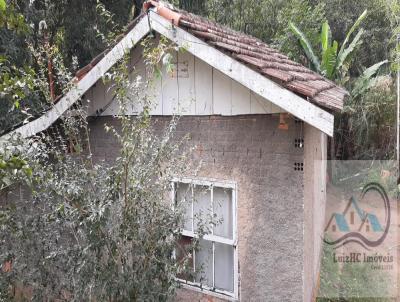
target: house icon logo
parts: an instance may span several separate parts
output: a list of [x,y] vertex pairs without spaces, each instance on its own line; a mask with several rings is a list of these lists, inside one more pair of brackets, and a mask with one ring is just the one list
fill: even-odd
[[[354,243],[360,245],[366,249],[379,246],[385,239],[388,233],[390,222],[390,203],[386,192],[380,184],[376,183],[370,183],[362,189],[359,202],[353,195],[349,200],[343,212],[339,213],[336,212],[332,214],[325,228],[325,232],[332,234],[335,239],[331,241],[325,238],[324,242],[337,248],[345,245],[349,243]],[[362,202],[366,195],[371,192],[375,192],[379,199],[380,210],[378,215],[370,210],[369,211],[362,208]]]

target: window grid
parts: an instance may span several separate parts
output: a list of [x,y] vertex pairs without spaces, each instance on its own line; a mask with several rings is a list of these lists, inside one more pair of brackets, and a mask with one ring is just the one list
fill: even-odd
[[[236,237],[237,231],[236,226],[237,228],[236,189],[236,184],[229,182],[223,182],[215,180],[194,179],[188,178],[175,178],[173,181],[173,201],[176,197],[175,185],[179,183],[190,185],[191,203],[192,231],[183,230],[182,235],[189,237],[196,238],[198,237],[195,232],[194,213],[194,193],[196,185],[200,187],[204,186],[210,188],[210,203],[212,216],[214,213],[214,187],[226,189],[230,189],[232,204],[232,239],[225,238],[221,236],[214,235],[214,225],[211,229],[211,235],[204,235],[203,239],[212,243],[212,289],[193,280],[193,282],[186,280],[178,279],[178,280],[191,286],[204,288],[209,294],[218,293],[237,298],[238,296],[238,274],[237,241]],[[215,242],[232,246],[234,250],[233,261],[234,259],[233,268],[234,273],[233,280],[233,292],[217,289],[215,286]],[[193,271],[196,272],[196,251],[193,251]]]

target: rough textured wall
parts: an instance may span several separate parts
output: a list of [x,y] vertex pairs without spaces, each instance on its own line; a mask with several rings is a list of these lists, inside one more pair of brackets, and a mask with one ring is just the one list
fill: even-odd
[[304,160],[305,164],[304,175],[304,213],[305,221],[304,226],[305,230],[304,235],[304,291],[303,302],[309,302],[314,301],[317,293],[319,278],[319,272],[321,252],[322,237],[324,232],[326,199],[326,180],[327,138],[325,134],[311,126],[305,124],[304,144]]
[[[302,125],[289,120],[289,130],[278,130],[279,116],[267,115],[225,117],[217,116],[193,117],[187,116],[181,118],[177,131],[178,137],[190,133],[190,144],[197,146],[191,159],[196,163],[203,160],[199,176],[238,182],[238,246],[239,268],[239,296],[241,301],[303,301],[303,280],[302,276],[303,262],[303,171],[294,171],[294,162],[303,162],[303,150],[295,147],[294,140],[302,135]],[[111,117],[101,117],[91,122],[91,146],[96,158],[109,160],[115,157],[118,147],[115,141],[110,139],[103,129],[104,123],[111,125],[116,123]],[[179,301],[214,301],[187,290],[181,290],[178,295]],[[169,122],[169,117],[154,117],[156,129],[160,130]]]

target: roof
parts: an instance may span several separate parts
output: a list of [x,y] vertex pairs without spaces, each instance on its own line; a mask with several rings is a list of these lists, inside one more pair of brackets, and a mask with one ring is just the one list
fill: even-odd
[[[202,17],[190,13],[182,10],[178,10],[169,5],[168,8],[158,0],[148,1],[144,4],[144,9],[147,10],[151,7],[162,6],[158,11],[159,14],[173,20],[174,24],[188,31],[212,46],[223,51],[228,54],[233,58],[246,64],[260,73],[289,90],[298,94],[312,102],[320,106],[331,110],[338,111],[342,110],[345,98],[349,95],[347,91],[317,73],[290,59],[286,56],[257,38],[238,32]],[[99,55],[77,73],[78,79],[83,76],[100,61],[106,52]],[[129,24],[128,31],[134,27],[138,19],[144,16],[143,12],[136,20]]]
[[348,226],[347,222],[343,214],[341,214],[335,213],[334,215],[336,223],[338,227],[341,232],[348,232],[350,230]]
[[144,10],[141,15],[129,24],[125,33],[118,37],[115,46],[108,49],[94,58],[89,64],[76,73],[75,86],[59,99],[52,108],[34,120],[1,137],[0,142],[16,132],[24,137],[28,137],[47,129],[88,91],[123,55],[127,51],[133,48],[140,41],[153,30],[175,42],[197,57],[257,94],[291,114],[331,136],[333,135],[334,116],[325,110],[342,110],[343,102],[348,93],[337,85],[298,63],[296,63],[258,39],[230,29],[206,19],[172,7],[159,1],[152,0],[144,3]]
[[335,111],[342,110],[344,99],[348,96],[348,92],[331,81],[298,63],[291,60],[286,56],[260,40],[251,36],[235,31],[201,17],[183,11],[179,11],[182,15],[179,22],[179,26],[186,29],[194,35],[228,54],[234,58],[250,66],[261,74],[267,77],[288,89],[306,98],[310,101],[321,106]]
[[367,214],[367,217],[371,224],[373,232],[383,232],[383,229],[379,222],[378,218],[373,214]]

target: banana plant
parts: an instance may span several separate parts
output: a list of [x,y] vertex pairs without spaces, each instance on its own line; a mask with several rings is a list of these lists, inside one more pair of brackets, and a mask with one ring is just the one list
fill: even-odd
[[353,98],[363,94],[366,91],[371,87],[375,85],[377,78],[373,78],[373,77],[378,71],[380,67],[384,64],[388,63],[388,59],[380,62],[373,65],[365,70],[362,75],[358,77],[355,81],[353,85],[352,94]]
[[367,10],[365,10],[359,17],[348,32],[345,39],[340,48],[338,41],[332,41],[330,27],[327,21],[322,24],[320,37],[321,49],[321,59],[316,55],[309,41],[302,31],[290,22],[289,25],[294,35],[298,38],[303,49],[307,57],[315,70],[319,73],[332,80],[337,80],[343,75],[343,71],[347,73],[346,63],[347,63],[352,53],[362,42],[361,38],[364,32],[362,28],[359,30],[353,40],[349,43],[352,33],[358,29],[360,25],[367,15]]

